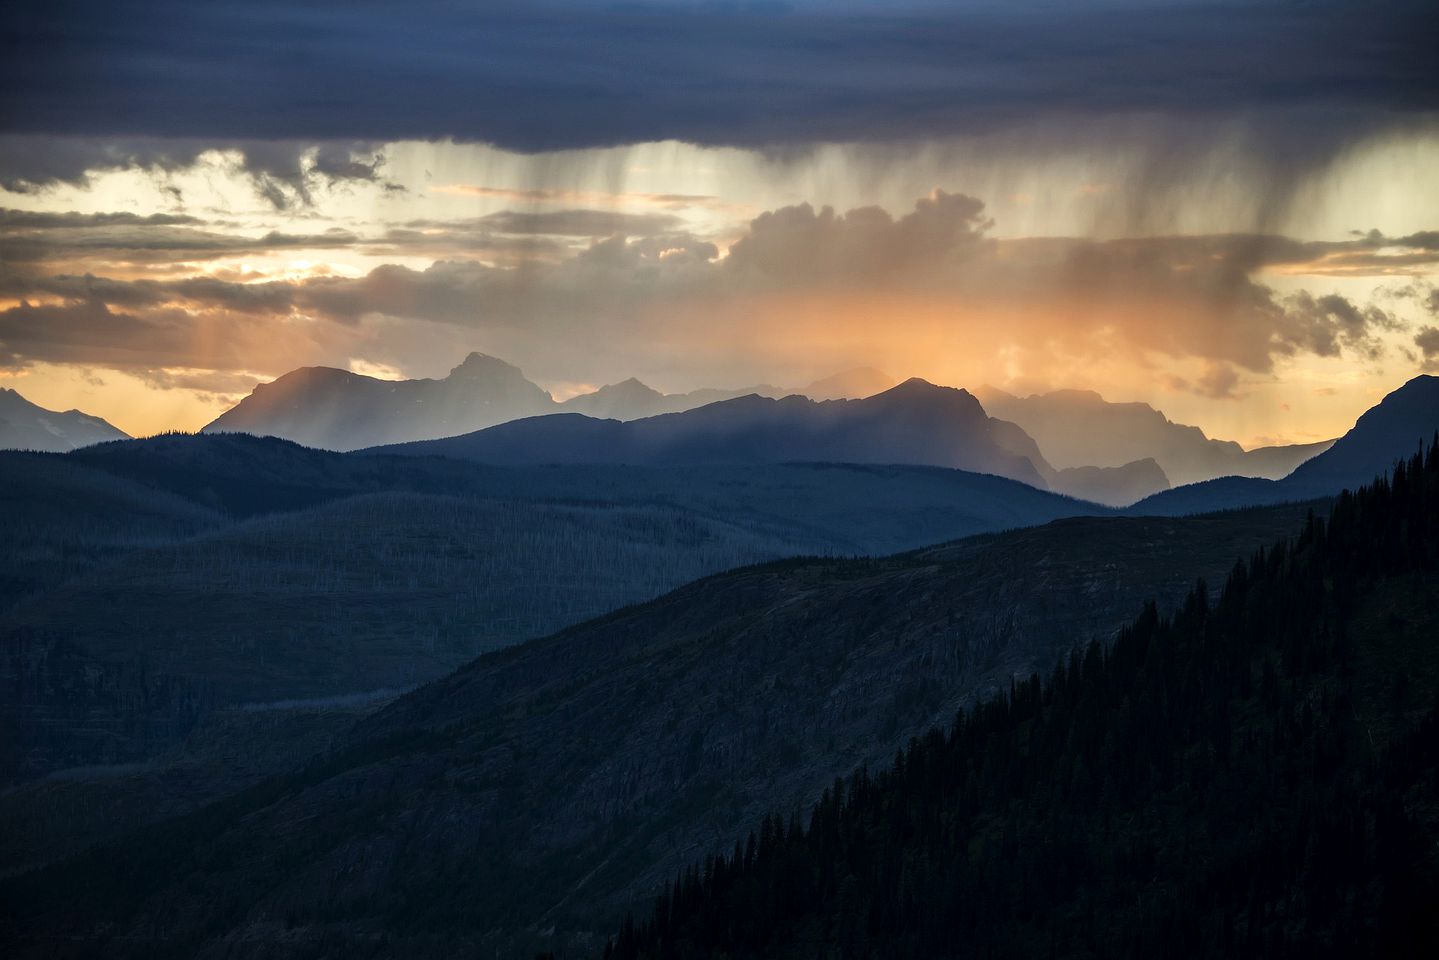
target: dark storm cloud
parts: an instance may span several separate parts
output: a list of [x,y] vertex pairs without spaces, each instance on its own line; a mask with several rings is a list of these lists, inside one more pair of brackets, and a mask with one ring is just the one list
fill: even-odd
[[872,282],[896,272],[906,273],[933,265],[933,261],[966,254],[991,224],[984,214],[984,204],[976,198],[939,191],[917,201],[914,210],[897,220],[880,207],[857,208],[841,216],[827,206],[817,213],[808,203],[767,212],[752,220],[748,232],[730,250],[729,264],[737,273],[753,272],[793,281],[824,281],[851,284]]
[[26,211],[0,208],[0,231],[27,230],[49,230],[121,226],[126,227],[200,225],[204,223],[200,218],[182,214],[160,214],[140,215],[128,212],[105,212],[95,213]]
[[169,366],[193,366],[214,369],[243,369],[253,354],[257,324],[236,324],[234,317],[205,319],[175,308],[163,308],[134,313],[109,308],[103,301],[94,299],[52,304],[23,304],[0,312],[0,353],[8,367],[18,367],[36,360],[110,367],[120,369],[157,369]]
[[[1083,8],[1043,0],[985,5],[610,3],[556,0],[528,4],[293,0],[214,4],[177,0],[24,0],[8,9],[0,35],[0,123],[5,131],[108,137],[363,141],[450,136],[530,151],[676,138],[704,144],[775,145],[831,140],[890,140],[960,133],[1037,115],[1149,110],[1181,114],[1313,107],[1314,136],[1334,136],[1332,109],[1433,110],[1439,90],[1432,45],[1439,15],[1429,0],[1377,4],[1145,0]],[[340,176],[377,177],[364,160],[326,158],[317,169]],[[294,167],[260,161],[255,166],[285,184]],[[34,175],[66,176],[64,163]],[[68,174],[88,164],[77,157]]]
[[[57,183],[84,183],[94,173],[113,170],[142,170],[158,178],[192,168],[203,153],[224,150],[238,155],[237,173],[250,179],[258,193],[277,209],[309,204],[316,186],[358,182],[379,184],[388,190],[403,189],[384,178],[385,157],[373,143],[331,141],[318,144],[314,141],[144,136],[100,137],[13,133],[0,111],[0,188],[17,193],[29,193]],[[8,91],[0,91],[0,104],[4,103]]]
[[662,237],[682,234],[683,219],[671,214],[631,214],[602,210],[575,209],[550,212],[501,211],[483,217],[448,220],[416,220],[368,238],[337,228],[310,234],[273,231],[255,237],[225,231],[234,225],[180,214],[138,215],[126,212],[78,213],[35,212],[0,208],[0,260],[13,264],[97,261],[149,263],[171,259],[195,260],[287,249],[363,248],[368,254],[433,255],[457,254],[514,263],[529,257],[557,258],[575,252],[575,238],[599,238],[611,236]]
[[335,228],[316,234],[296,234],[274,231],[255,237],[167,225],[128,224],[124,225],[104,225],[90,229],[21,231],[0,231],[0,260],[11,263],[76,261],[91,259],[130,263],[163,262],[176,259],[197,260],[284,249],[321,249],[354,246],[359,238],[349,231]]
[[1427,371],[1434,372],[1439,372],[1439,328],[1432,326],[1423,326],[1412,340],[1422,353],[1423,368]]

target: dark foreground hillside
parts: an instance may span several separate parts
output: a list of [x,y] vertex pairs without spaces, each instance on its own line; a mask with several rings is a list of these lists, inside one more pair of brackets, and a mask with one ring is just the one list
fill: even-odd
[[[0,892],[20,913],[5,935],[20,939],[20,954],[99,950],[110,956],[494,956],[518,956],[559,943],[598,951],[625,910],[646,904],[687,861],[730,848],[767,809],[792,810],[811,803],[837,775],[885,762],[913,736],[1035,670],[1046,671],[1075,645],[1107,640],[1152,597],[1168,610],[1198,574],[1221,578],[1238,556],[1304,525],[1304,507],[1180,519],[1077,518],[882,559],[804,559],[753,567],[707,578],[649,603],[478,660],[453,675],[410,693],[334,741],[327,757],[81,857],[17,878]],[[25,823],[37,822],[36,804],[94,805],[104,794],[47,781],[18,793],[32,798]],[[159,796],[163,785],[149,779],[136,786]]]
[[1148,609],[1107,649],[1096,642],[1041,680],[1035,676],[913,742],[879,773],[859,772],[829,788],[805,822],[771,815],[728,857],[710,858],[685,870],[642,924],[627,921],[605,958],[882,957],[1430,957],[1439,955],[1439,524],[1438,444],[1384,481],[1339,500],[1327,522],[1312,521],[1298,538],[1261,551],[1234,569],[1216,602],[1199,586],[1172,618]]

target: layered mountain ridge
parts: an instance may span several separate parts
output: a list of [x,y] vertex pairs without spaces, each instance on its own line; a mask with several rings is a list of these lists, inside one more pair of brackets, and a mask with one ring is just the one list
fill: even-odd
[[1251,476],[1279,480],[1300,464],[1327,449],[1334,441],[1244,449],[1237,442],[1211,439],[1198,427],[1175,423],[1146,403],[1111,403],[1094,391],[1062,390],[1022,397],[985,385],[975,392],[992,416],[1015,422],[1036,440],[1050,462],[1059,469],[1090,466],[1115,467],[1152,458],[1175,487],[1223,476]]
[[256,387],[248,397],[204,427],[202,432],[242,432],[279,437],[322,449],[345,451],[384,444],[453,436],[518,419],[556,413],[578,413],[605,419],[629,420],[689,410],[706,404],[751,395],[779,398],[796,393],[820,399],[870,395],[893,386],[893,379],[871,368],[858,368],[791,390],[764,384],[736,390],[702,389],[680,394],[664,394],[633,378],[560,401],[525,377],[520,369],[496,357],[474,352],[442,379],[385,380],[331,367],[303,367]]
[[1278,480],[1230,476],[1174,488],[1139,501],[1130,508],[1133,512],[1158,515],[1177,515],[1330,496],[1346,489],[1355,489],[1386,473],[1397,461],[1421,448],[1439,432],[1439,376],[1420,375],[1403,384],[1358,418],[1354,426],[1324,451],[1300,464],[1291,473]]

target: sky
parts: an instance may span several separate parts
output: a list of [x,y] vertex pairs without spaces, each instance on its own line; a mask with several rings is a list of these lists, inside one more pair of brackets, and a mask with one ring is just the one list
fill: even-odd
[[1360,4],[1341,0],[1104,0],[1097,2],[528,3],[111,3],[23,0],[0,24],[0,381],[46,407],[94,412],[133,434],[201,427],[255,386],[302,365],[332,365],[383,378],[442,376],[473,349],[505,358],[560,397],[633,376],[666,391],[808,381],[857,365],[958,386],[989,384],[1020,393],[1075,386],[1153,404],[1174,419],[1248,446],[1334,437],[1384,394],[1439,363],[1439,70],[1431,49],[1439,18],[1433,3]]

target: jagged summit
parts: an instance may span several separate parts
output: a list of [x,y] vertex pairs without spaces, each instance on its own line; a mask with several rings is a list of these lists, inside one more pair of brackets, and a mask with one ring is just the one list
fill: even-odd
[[633,376],[618,383],[605,385],[599,388],[595,393],[601,395],[611,394],[616,395],[661,396],[664,395]]
[[480,376],[505,375],[517,376],[523,378],[523,373],[519,368],[501,359],[476,351],[468,354],[463,361],[450,371],[448,378],[471,378]]

